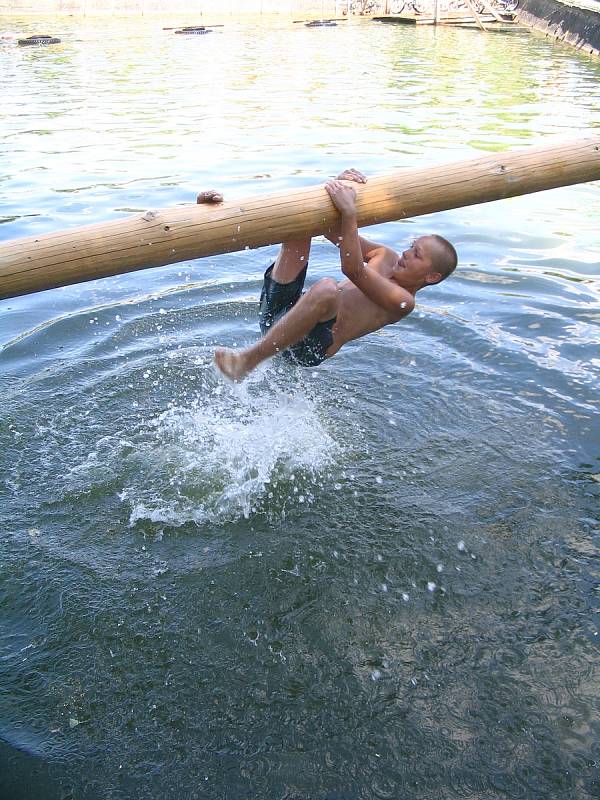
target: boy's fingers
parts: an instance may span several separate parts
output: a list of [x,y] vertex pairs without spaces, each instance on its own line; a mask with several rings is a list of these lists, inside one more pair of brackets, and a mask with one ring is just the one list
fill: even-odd
[[197,204],[208,203],[218,203],[223,202],[223,195],[219,192],[215,190],[206,190],[198,194],[196,200]]
[[362,183],[366,183],[367,181],[366,177],[360,171],[355,168],[348,168],[341,173],[339,177],[341,179],[351,180],[355,182]]

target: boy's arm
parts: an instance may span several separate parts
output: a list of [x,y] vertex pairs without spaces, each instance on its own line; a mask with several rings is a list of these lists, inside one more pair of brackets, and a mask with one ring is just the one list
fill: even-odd
[[411,312],[414,307],[414,298],[409,292],[379,273],[374,267],[378,263],[397,258],[397,254],[381,245],[368,254],[368,260],[373,266],[365,265],[357,225],[355,201],[356,194],[353,188],[338,181],[331,181],[326,184],[326,189],[341,216],[340,231],[340,256],[343,272],[370,300],[399,318]]
[[362,264],[360,269],[352,272],[342,265],[342,271],[370,300],[394,315],[398,320],[414,310],[415,302],[412,294],[388,278],[380,274],[373,266],[378,262],[385,260],[388,254],[384,251],[374,256],[371,262],[372,266]]
[[[363,261],[367,262],[382,250],[387,249],[385,245],[371,241],[359,235],[359,240]],[[345,170],[337,176],[336,180],[343,180],[363,184],[367,182],[366,176],[361,172],[353,167]],[[341,235],[341,226],[338,225],[323,235],[337,247],[340,247]]]
[[[379,250],[386,249],[384,245],[370,241],[359,235],[358,237],[363,261],[368,262]],[[337,227],[333,228],[324,234],[325,238],[332,242],[336,247],[340,247],[342,238],[341,227],[339,224]]]

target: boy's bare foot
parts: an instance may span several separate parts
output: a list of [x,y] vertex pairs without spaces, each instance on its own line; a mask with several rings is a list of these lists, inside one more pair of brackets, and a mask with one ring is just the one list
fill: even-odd
[[197,196],[196,203],[199,204],[217,204],[223,202],[223,194],[215,190],[205,190],[207,191],[200,192]]
[[220,371],[227,377],[235,381],[242,381],[250,371],[243,353],[229,349],[220,348],[215,351],[214,357],[216,364]]

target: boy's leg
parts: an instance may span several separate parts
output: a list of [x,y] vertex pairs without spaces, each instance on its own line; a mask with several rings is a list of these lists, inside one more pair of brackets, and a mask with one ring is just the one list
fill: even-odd
[[215,351],[215,360],[220,370],[229,377],[235,380],[241,380],[261,362],[297,343],[311,331],[317,323],[329,320],[338,315],[339,293],[336,281],[328,277],[319,281],[274,325],[267,332],[256,344],[243,350],[219,349]]
[[279,283],[284,284],[294,281],[307,264],[310,251],[311,241],[311,237],[306,237],[300,239],[287,241],[283,242],[270,277]]

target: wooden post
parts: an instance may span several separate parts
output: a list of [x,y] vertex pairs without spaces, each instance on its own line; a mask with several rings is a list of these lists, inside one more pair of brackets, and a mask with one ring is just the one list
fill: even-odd
[[471,11],[477,25],[485,32],[487,32],[487,29],[481,21],[478,13],[474,4],[471,0],[465,0],[468,6]]
[[481,0],[482,4],[491,15],[499,22],[506,22],[496,11],[489,1],[490,0]]
[[[338,214],[323,186],[319,185],[263,196],[255,196],[214,206],[192,204],[145,213],[74,229],[24,238],[0,243],[0,299],[131,271],[219,254],[278,243],[286,239],[324,233],[337,224]],[[366,185],[355,184],[359,226],[365,226],[480,203],[488,202],[581,182],[600,180],[600,134],[589,138],[482,156],[444,165],[409,169],[371,178]]]

